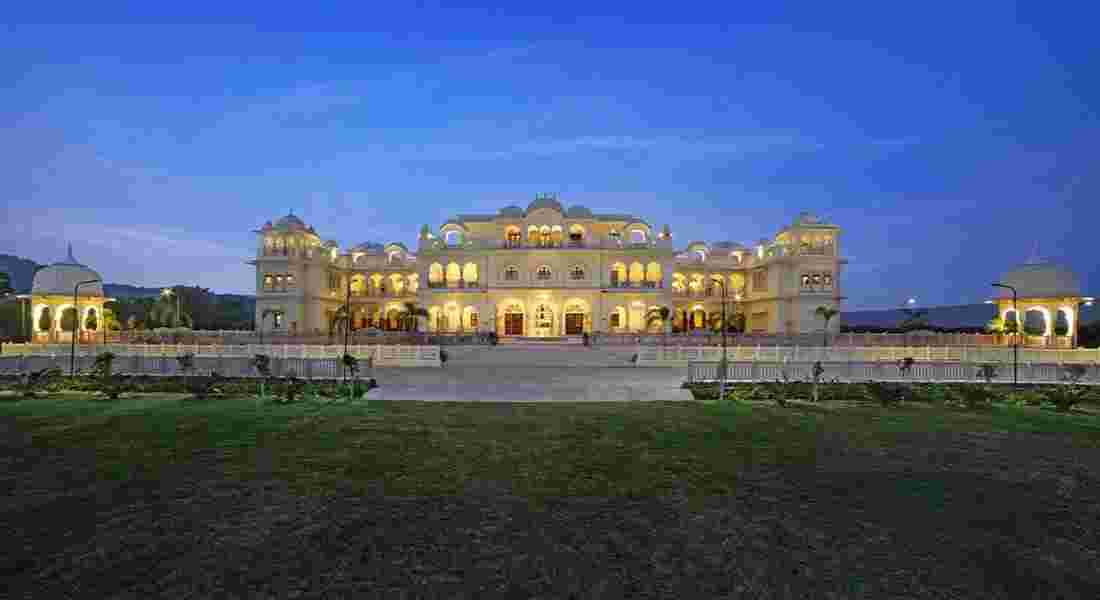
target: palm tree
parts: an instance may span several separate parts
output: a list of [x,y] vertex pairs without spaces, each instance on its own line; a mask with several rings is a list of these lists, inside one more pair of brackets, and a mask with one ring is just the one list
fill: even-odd
[[407,330],[414,333],[417,329],[418,317],[428,317],[429,313],[425,308],[419,306],[414,302],[404,302],[406,325]]
[[823,334],[823,345],[826,346],[828,345],[827,341],[828,325],[831,319],[839,314],[840,311],[836,308],[824,306],[820,306],[815,309],[815,314],[823,319],[824,323]]

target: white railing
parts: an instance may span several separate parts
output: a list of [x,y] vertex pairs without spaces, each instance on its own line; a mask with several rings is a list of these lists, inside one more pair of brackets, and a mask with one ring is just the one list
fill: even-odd
[[[926,362],[992,363],[1011,364],[1013,360],[1013,348],[993,347],[822,347],[778,346],[738,346],[726,348],[727,361],[748,362],[777,362],[812,363],[816,361],[833,363],[868,362],[885,362],[894,363],[905,358],[913,358],[917,363]],[[711,346],[659,346],[639,345],[637,366],[684,366],[693,361],[720,361],[723,348]],[[1100,349],[1052,349],[1020,348],[1018,362],[1023,363],[1056,364],[1100,364]]]
[[[929,382],[976,382],[984,380],[979,375],[979,364],[956,362],[918,363],[913,365],[908,375],[903,375],[897,364],[882,362],[850,362],[838,363],[822,362],[822,381],[836,379],[842,382],[888,381]],[[734,382],[773,381],[783,378],[784,374],[792,380],[812,381],[813,363],[728,362],[726,380]],[[1020,363],[1018,367],[1018,381],[1022,383],[1058,383],[1063,381],[1064,368],[1060,364]],[[720,362],[693,362],[688,365],[688,382],[713,382],[719,379]],[[1011,364],[1001,364],[992,380],[996,383],[1013,383],[1013,369]],[[1079,382],[1091,385],[1100,385],[1100,365],[1091,365]]]
[[[120,357],[154,357],[174,359],[183,354],[194,354],[196,358],[250,358],[258,354],[264,354],[274,359],[305,359],[320,360],[339,359],[344,353],[344,345],[260,345],[256,344],[238,345],[192,344],[99,344],[76,346],[76,357],[91,357],[109,351]],[[374,366],[437,367],[441,365],[439,346],[415,345],[396,346],[355,344],[348,346],[348,353],[360,360],[372,359]],[[3,344],[3,357],[24,356],[68,359],[71,355],[71,346],[62,344]]]

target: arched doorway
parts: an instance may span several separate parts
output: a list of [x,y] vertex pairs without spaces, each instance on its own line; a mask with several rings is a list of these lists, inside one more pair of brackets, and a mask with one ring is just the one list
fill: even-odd
[[580,301],[572,301],[567,303],[563,311],[564,319],[564,331],[565,335],[581,335],[584,331],[585,327],[586,308]]
[[524,316],[523,307],[518,304],[509,304],[504,308],[503,321],[504,335],[509,336],[520,336],[524,335]]
[[548,337],[554,335],[555,327],[555,315],[552,307],[545,303],[541,303],[535,306],[533,326],[533,335],[539,337]]
[[693,330],[706,328],[707,324],[706,315],[705,311],[701,307],[697,307],[692,311],[691,316],[690,324],[689,328]]
[[386,314],[386,325],[385,329],[389,331],[396,331],[401,329],[402,311],[396,308],[390,308]]

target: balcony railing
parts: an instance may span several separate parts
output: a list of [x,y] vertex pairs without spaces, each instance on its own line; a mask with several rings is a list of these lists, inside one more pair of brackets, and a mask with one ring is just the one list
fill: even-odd
[[835,252],[835,247],[832,245],[801,245],[798,252],[803,255],[833,256]]
[[428,282],[429,289],[478,289],[482,287],[480,280],[474,280],[470,281],[464,280],[452,281]]
[[663,287],[662,282],[644,281],[639,282],[623,281],[618,281],[612,280],[608,285],[609,288],[622,288],[645,289],[662,289]]
[[350,292],[353,298],[366,297],[378,297],[387,298],[408,296],[415,295],[415,290],[408,288],[403,288],[399,290],[385,289],[387,290],[377,289],[370,289]]

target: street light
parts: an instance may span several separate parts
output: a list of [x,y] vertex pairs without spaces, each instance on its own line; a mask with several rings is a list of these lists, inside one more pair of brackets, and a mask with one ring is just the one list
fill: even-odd
[[175,296],[176,300],[176,308],[173,319],[173,328],[177,328],[179,319],[180,307],[180,298],[179,294],[175,292],[170,288],[164,288],[161,292],[161,296]]
[[76,337],[80,327],[80,316],[78,300],[78,290],[81,286],[100,282],[101,280],[97,279],[93,279],[79,282],[74,285],[74,319],[73,330],[71,333],[71,350],[70,373],[70,377],[75,376],[75,355]]
[[[1019,335],[1017,330],[1013,336],[1013,384],[1014,388],[1018,388],[1018,345]],[[1017,292],[1016,288],[1010,285],[999,283],[992,283],[991,286],[1008,289],[1012,292],[1014,320],[1019,323],[1019,315],[1017,307]]]

